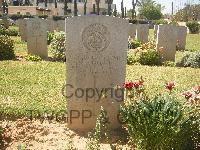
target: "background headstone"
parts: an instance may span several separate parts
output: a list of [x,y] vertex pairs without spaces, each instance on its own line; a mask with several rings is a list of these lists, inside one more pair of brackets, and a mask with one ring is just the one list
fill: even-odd
[[149,29],[149,25],[147,24],[138,24],[136,30],[136,39],[141,42],[143,43],[147,43],[148,41]]
[[19,31],[21,38],[22,41],[27,41],[27,31],[28,33],[27,26],[27,21],[30,19],[20,19],[18,20],[19,26]]
[[154,40],[156,40],[157,36],[158,25],[154,25]]
[[178,26],[177,29],[177,49],[180,50],[185,50],[186,42],[187,31],[187,27],[182,26]]
[[[97,93],[101,93],[102,89],[106,89],[115,90],[111,88],[124,82],[125,80],[127,51],[128,47],[127,43],[128,35],[128,21],[118,18],[103,16],[83,16],[81,17],[75,17],[66,19],[66,52],[67,80],[66,82],[68,86],[66,88],[67,95],[75,94],[72,97],[68,98],[68,127],[72,129],[86,131],[94,128],[96,123],[96,119],[99,114],[101,105],[107,113],[109,120],[109,128],[113,128],[112,129],[120,127],[120,124],[117,118],[118,112],[123,98],[122,93],[117,99],[116,94],[111,94],[109,91],[104,98],[102,95],[100,99]],[[81,98],[81,91],[87,91],[88,88],[95,90],[95,96],[87,99],[86,92]],[[87,92],[90,96],[94,93],[92,91]],[[78,96],[74,96],[78,89]]]
[[27,43],[28,53],[33,55],[37,55],[44,59],[46,59],[48,58],[47,43],[47,26],[43,19],[38,19],[34,18],[36,19],[31,19],[27,20]]
[[176,48],[177,40],[177,27],[172,25],[159,25],[158,28],[157,35],[156,48],[160,53],[162,55],[162,59],[163,63],[165,61],[175,61]]
[[129,23],[129,27],[128,36],[129,36],[134,39],[135,39],[136,33],[136,26],[138,25]]

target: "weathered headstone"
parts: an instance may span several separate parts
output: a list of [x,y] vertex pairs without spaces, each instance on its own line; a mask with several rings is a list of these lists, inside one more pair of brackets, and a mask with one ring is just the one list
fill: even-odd
[[149,29],[149,25],[147,24],[138,24],[136,30],[136,39],[141,42],[143,43],[147,43],[148,41]]
[[158,25],[154,25],[154,40],[156,40],[157,36]]
[[178,26],[177,29],[177,49],[180,50],[185,50],[186,42],[187,31],[187,27],[182,26]]
[[27,43],[28,53],[33,55],[37,55],[44,59],[48,58],[47,43],[47,26],[43,19],[29,19],[27,22]]
[[157,49],[160,53],[162,57],[162,61],[175,61],[176,48],[177,38],[177,30],[176,26],[170,25],[159,25],[158,27],[157,36],[156,47]]
[[30,19],[20,19],[18,20],[19,26],[19,31],[21,38],[22,41],[27,41],[27,31],[28,33],[27,26],[27,21]]
[[[109,127],[113,129],[121,126],[118,120],[118,112],[123,98],[122,93],[115,89],[113,87],[122,83],[125,81],[125,74],[127,51],[128,47],[127,43],[128,35],[128,21],[118,18],[103,16],[83,16],[81,17],[75,17],[66,19],[66,51],[67,81],[66,92],[68,103],[68,127],[75,130],[86,131],[95,128],[96,119],[99,114],[101,105],[104,108],[109,119]],[[107,93],[102,92],[107,90]]]
[[129,36],[134,39],[135,39],[136,33],[136,26],[138,25],[129,23],[129,27],[128,36]]

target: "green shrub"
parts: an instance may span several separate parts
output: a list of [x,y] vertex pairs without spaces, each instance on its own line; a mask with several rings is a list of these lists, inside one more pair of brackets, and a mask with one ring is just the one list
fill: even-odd
[[154,49],[147,49],[146,51],[142,51],[139,56],[139,59],[138,60],[140,64],[144,65],[148,65],[152,66],[155,65],[159,65],[160,63],[160,56],[158,52]]
[[0,60],[8,60],[13,59],[15,58],[14,49],[14,42],[11,38],[10,40],[10,37],[2,35],[0,35]]
[[19,34],[18,30],[14,29],[7,29],[6,31],[6,35],[11,36],[18,36]]
[[185,118],[182,122],[180,127],[180,131],[179,131],[175,140],[175,144],[174,145],[175,149],[186,150],[197,150],[200,143],[200,124],[199,120],[200,112],[198,106],[199,108],[198,104],[197,106],[192,106],[186,107],[185,112]]
[[22,15],[22,18],[34,18],[34,16],[32,15]]
[[61,20],[65,20],[65,16],[53,16],[53,20],[56,21]]
[[50,45],[51,47],[51,51],[53,55],[53,58],[57,60],[63,60],[64,62],[65,58],[65,34],[62,30],[61,32],[55,32],[51,43]]
[[39,18],[43,18],[44,19],[48,18],[48,15],[38,15]]
[[133,49],[137,48],[141,46],[141,42],[140,42],[136,40],[135,40],[132,39],[128,41],[128,47],[129,49]]
[[168,22],[166,20],[162,19],[158,20],[154,20],[153,23],[153,24],[157,25],[164,24],[168,24]]
[[200,24],[198,22],[192,21],[194,22],[187,22],[186,25],[189,29],[189,31],[193,34],[198,33],[200,28]]
[[130,18],[129,23],[136,24],[147,24],[150,23],[146,20],[141,20],[131,19]]
[[129,65],[133,65],[137,63],[138,63],[138,59],[139,55],[134,51],[136,50],[130,50],[129,52],[128,50],[127,59],[127,64]]
[[0,35],[4,35],[13,36],[18,36],[19,34],[18,30],[14,29],[7,29],[2,26],[1,28],[0,26]]
[[183,67],[189,67],[196,68],[200,68],[200,51],[195,51],[197,52],[193,52],[184,56],[179,63],[177,63],[178,66]]
[[136,101],[132,101],[132,104],[126,105],[121,107],[121,111],[122,119],[125,123],[126,127],[127,127],[130,138],[133,144],[136,144],[138,149],[145,150],[160,150],[158,149],[167,150],[172,149],[177,136],[177,134],[180,129],[180,124],[182,120],[183,116],[183,111],[181,103],[177,101],[174,97],[168,96],[156,96],[153,100],[141,99]]
[[5,27],[1,26],[0,27],[0,35],[6,35],[6,31]]
[[23,17],[21,16],[23,15],[17,14],[11,14],[13,15],[9,15],[9,18],[13,20],[17,20]]
[[47,31],[47,42],[49,46],[52,41],[54,36],[54,33],[49,31],[48,33]]
[[169,23],[170,25],[179,26],[178,22],[174,21],[172,21]]
[[26,61],[41,61],[42,60],[41,57],[40,57],[36,55],[29,55],[25,57]]

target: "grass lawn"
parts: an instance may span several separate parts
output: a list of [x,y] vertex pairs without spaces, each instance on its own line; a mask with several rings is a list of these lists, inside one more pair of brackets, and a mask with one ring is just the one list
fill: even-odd
[[[66,99],[62,96],[61,91],[65,81],[65,64],[61,62],[55,62],[43,61],[39,62],[17,61],[0,61],[0,111],[2,115],[11,116],[23,116],[29,114],[28,110],[32,110],[44,112],[45,110],[58,112],[58,111],[66,109]],[[164,85],[166,81],[171,80],[175,81],[177,86],[175,90],[179,93],[189,89],[195,85],[200,84],[200,69],[185,68],[165,67],[156,67],[142,66],[139,65],[135,66],[127,66],[127,80],[136,80],[142,76],[146,82],[144,83],[147,89],[147,93],[150,95],[155,95],[156,93],[165,92]],[[15,52],[17,56],[23,56],[27,55],[26,46],[25,42],[21,42],[19,37],[12,37],[13,40],[15,40]],[[200,35],[188,35],[187,42],[187,49],[200,49]],[[180,59],[184,52],[178,52],[176,57]],[[152,29],[151,32],[151,37],[152,35]]]

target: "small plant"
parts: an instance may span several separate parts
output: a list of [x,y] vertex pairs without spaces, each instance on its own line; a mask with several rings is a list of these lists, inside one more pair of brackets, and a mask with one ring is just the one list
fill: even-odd
[[135,52],[129,51],[127,57],[127,64],[129,65],[133,65],[137,62],[136,57],[134,53]]
[[143,44],[139,47],[133,50],[129,51],[127,59],[127,63],[130,65],[137,63],[139,63],[143,65],[160,65],[160,54],[157,52],[155,43],[153,42],[150,42]]
[[9,18],[13,20],[17,20],[22,18],[22,15],[18,14],[11,14],[13,15],[9,15]]
[[166,82],[165,87],[169,93],[168,95],[162,95],[160,94],[152,99],[146,97],[142,78],[140,81],[134,82],[126,82],[123,87],[126,93],[126,98],[123,106],[121,106],[121,119],[125,126],[128,130],[130,141],[137,146],[137,149],[146,150],[160,149],[164,150],[173,149],[188,150],[197,149],[200,143],[199,122],[199,117],[200,113],[199,109],[200,99],[200,85],[194,87],[191,91],[187,91],[182,94],[186,99],[186,102],[181,101],[180,97],[176,95],[172,92],[175,87],[175,83],[172,81]]
[[18,36],[19,35],[18,30],[14,29],[7,29],[2,26],[0,28],[0,35],[4,35],[13,36]]
[[170,67],[175,67],[176,63],[175,65],[175,62],[171,61],[166,61],[162,63],[163,66]]
[[4,37],[4,35],[0,35],[0,60],[10,60],[15,58],[14,47],[14,41],[9,37],[5,35]]
[[51,51],[53,55],[53,58],[57,60],[63,60],[64,62],[65,58],[65,33],[61,31],[62,32],[55,32],[51,43],[50,45],[51,47]]
[[148,65],[152,66],[155,65],[159,65],[160,63],[160,56],[158,52],[154,49],[148,49],[145,51],[141,52],[140,57],[139,55],[139,60],[138,60],[140,64],[144,65]]
[[129,39],[128,42],[128,47],[129,49],[133,49],[137,48],[141,46],[141,42],[138,41],[133,39]]
[[65,17],[63,16],[53,16],[53,20],[56,21],[61,20],[65,20]]
[[100,113],[98,117],[96,122],[96,126],[93,132],[89,132],[88,135],[88,139],[86,145],[86,149],[89,150],[100,150],[100,141],[104,138],[108,138],[107,133],[106,135],[107,125],[108,119],[105,111],[102,106],[100,112]]
[[52,41],[54,36],[54,33],[52,32],[47,32],[47,42],[49,46]]
[[163,149],[172,149],[173,147],[172,142],[177,139],[176,138],[177,132],[179,131],[180,125],[181,120],[183,115],[182,106],[179,102],[175,100],[175,98],[169,96],[165,97],[161,96],[157,96],[152,100],[148,100],[142,99],[135,101],[132,102],[132,105],[128,105],[121,108],[124,120],[126,120],[126,123],[130,137],[132,142],[137,145],[138,148],[144,150]]
[[19,35],[18,30],[14,29],[8,29],[4,32],[6,32],[6,35],[11,36],[18,36]]
[[158,20],[154,20],[153,23],[156,25],[164,24],[168,24],[168,22],[166,20],[162,19]]
[[25,57],[26,61],[36,61],[34,62],[38,61],[41,61],[42,60],[41,57],[40,57],[36,55],[29,55]]
[[17,146],[17,150],[26,150],[26,146],[24,144],[20,144]]
[[38,17],[44,19],[48,18],[48,15],[38,15]]
[[22,15],[22,18],[34,18],[34,16],[32,15]]
[[169,23],[170,25],[179,26],[178,22],[177,22],[174,20]]
[[178,66],[185,67],[200,68],[200,51],[195,51],[197,52],[193,52],[189,54],[186,54],[179,63],[177,63]]
[[190,33],[194,34],[199,33],[200,25],[198,22],[192,21],[194,22],[187,22],[186,25],[189,29]]

